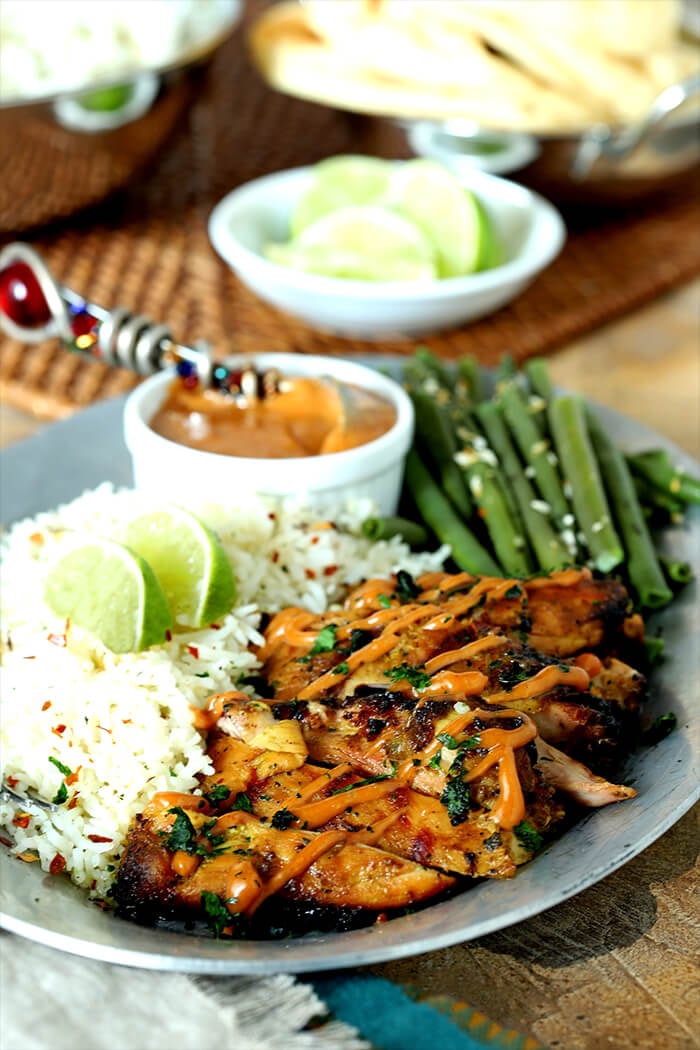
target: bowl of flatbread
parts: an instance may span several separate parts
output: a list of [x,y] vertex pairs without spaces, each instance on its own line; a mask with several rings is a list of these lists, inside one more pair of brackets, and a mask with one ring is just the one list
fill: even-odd
[[518,172],[550,195],[610,199],[634,198],[674,184],[700,163],[700,48],[690,9],[678,0],[344,0],[339,4],[322,0],[285,0],[268,8],[254,24],[249,37],[252,58],[263,77],[277,90],[325,105],[405,123],[413,150],[457,167],[471,164],[498,174]]

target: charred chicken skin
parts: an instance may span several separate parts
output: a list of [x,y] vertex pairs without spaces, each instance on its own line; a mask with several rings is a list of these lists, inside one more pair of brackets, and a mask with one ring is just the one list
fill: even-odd
[[269,620],[261,653],[264,699],[237,692],[219,694],[195,720],[207,736],[213,772],[201,782],[202,796],[156,796],[132,827],[114,892],[121,907],[135,915],[219,911],[235,931],[273,897],[378,914],[435,897],[466,877],[510,877],[565,815],[568,798],[578,805],[599,806],[634,796],[634,790],[605,777],[630,747],[645,685],[643,676],[619,658],[642,634],[623,587],[615,581],[595,581],[587,570],[568,571],[526,581],[431,574],[416,581],[401,571],[392,579],[370,580],[350,592],[342,608],[319,616],[301,608],[286,609]]

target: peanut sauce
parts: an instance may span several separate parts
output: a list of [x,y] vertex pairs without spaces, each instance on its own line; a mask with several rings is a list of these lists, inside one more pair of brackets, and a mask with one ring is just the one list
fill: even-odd
[[396,412],[388,400],[358,386],[305,377],[294,377],[281,380],[280,389],[258,399],[238,400],[214,390],[191,389],[179,379],[173,382],[163,403],[149,422],[150,428],[166,439],[199,450],[233,456],[256,458],[287,458],[306,457],[344,451],[369,443],[388,431],[396,422]]

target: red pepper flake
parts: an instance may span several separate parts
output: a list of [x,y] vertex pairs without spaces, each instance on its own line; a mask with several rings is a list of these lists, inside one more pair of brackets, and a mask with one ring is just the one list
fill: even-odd
[[97,883],[96,880],[92,880],[90,888],[93,892],[96,888]]
[[43,545],[45,541],[44,536],[40,533],[36,532],[31,534],[29,538],[31,542],[39,546]]
[[123,719],[122,722],[122,724],[127,725],[132,724],[132,720],[130,719]]
[[65,869],[67,865],[66,859],[58,852],[53,858],[49,866],[49,873],[53,875],[61,874]]
[[110,837],[107,837],[95,834],[90,834],[86,836],[89,840],[95,843],[104,843],[111,842],[114,840]]
[[0,835],[0,843],[11,849],[14,844],[10,839],[5,836]]
[[60,723],[53,727],[52,732],[60,737],[64,733],[67,727],[65,724]]
[[67,647],[67,638],[65,634],[58,634],[50,633],[47,640],[52,644],[58,647],[63,648]]
[[36,659],[35,655],[30,655],[23,658],[26,660],[32,660]]
[[199,659],[199,650],[197,646],[187,644],[187,648],[188,652],[192,655],[194,659]]
[[337,572],[339,567],[336,565],[330,565],[325,567],[323,571],[325,576],[330,576]]
[[112,734],[112,730],[106,727],[104,727],[98,724],[97,728],[101,730],[102,731],[109,733],[110,735]]
[[269,520],[275,521],[277,517],[277,515],[273,512],[269,512],[268,515]]
[[172,632],[168,628],[165,633],[165,637],[168,642],[172,640]]
[[277,563],[279,559],[279,552],[275,550],[272,554],[271,556],[271,560],[273,563]]
[[387,922],[388,918],[385,912],[380,912],[375,920],[375,924],[382,924]]
[[213,623],[209,625],[210,629],[216,630],[220,630],[221,629],[221,625],[219,624]]
[[314,535],[311,539],[311,544],[314,545],[318,543],[320,538],[319,536]]
[[17,784],[19,782],[18,778],[11,776],[7,776],[6,781],[10,788],[14,788]]
[[29,813],[18,812],[12,820],[12,824],[21,828],[26,829],[30,823],[31,817]]
[[46,700],[42,706],[41,710],[44,711],[48,710],[51,706],[51,702],[52,701]]
[[76,770],[64,778],[65,785],[71,785],[75,783],[78,779],[80,770],[83,766],[78,766]]
[[76,792],[71,798],[66,807],[69,811],[75,808],[78,802],[79,797],[79,793]]
[[314,570],[306,568],[305,572],[306,578],[309,579],[315,579],[316,577],[316,573]]

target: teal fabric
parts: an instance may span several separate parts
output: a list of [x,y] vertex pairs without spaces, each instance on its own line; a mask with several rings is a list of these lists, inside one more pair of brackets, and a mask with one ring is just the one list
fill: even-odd
[[493,1046],[473,1037],[453,1023],[449,1018],[426,1004],[414,1001],[397,985],[383,978],[367,974],[330,974],[317,977],[311,982],[318,995],[333,1016],[353,1026],[378,1050],[488,1050],[493,1050]]

